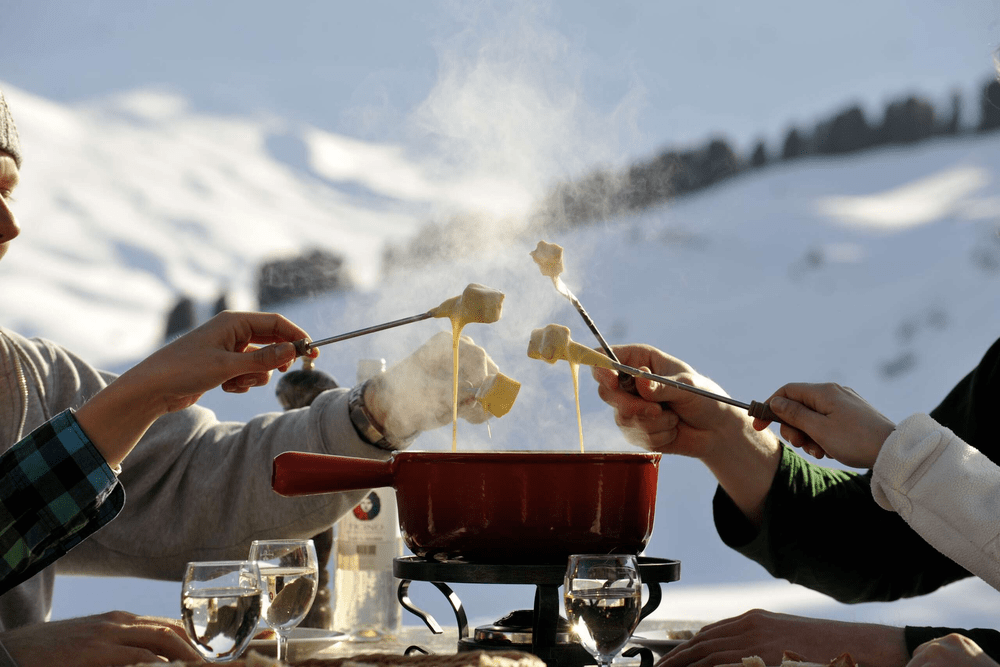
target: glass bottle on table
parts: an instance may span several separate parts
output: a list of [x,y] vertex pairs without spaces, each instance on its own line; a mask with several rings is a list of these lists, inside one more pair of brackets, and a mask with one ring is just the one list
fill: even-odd
[[[399,527],[395,490],[390,487],[372,489],[352,511],[345,515],[338,521],[334,549],[335,563],[333,629],[347,633],[349,641],[366,642],[396,635],[401,628],[402,608],[396,596],[398,581],[392,574],[392,560],[403,555],[403,545]],[[385,359],[361,359],[358,364],[357,383],[361,383],[385,371]]]

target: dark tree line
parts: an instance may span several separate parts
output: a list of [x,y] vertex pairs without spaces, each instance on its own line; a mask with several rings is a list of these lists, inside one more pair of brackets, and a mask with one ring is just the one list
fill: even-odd
[[854,105],[817,124],[811,135],[807,135],[800,128],[792,127],[786,136],[781,153],[781,158],[787,160],[809,155],[835,155],[852,153],[888,145],[910,144],[940,135],[957,134],[960,128],[961,99],[956,93],[953,97],[950,113],[941,118],[930,102],[913,96],[893,101],[886,106],[883,116],[878,122],[869,122],[860,106]]
[[[480,219],[461,217],[427,224],[413,239],[386,247],[382,260],[384,273],[406,266],[414,267],[463,254],[471,247],[488,247],[490,243],[503,241],[496,234],[534,234],[547,229],[584,224],[652,207],[678,196],[698,192],[751,170],[761,169],[773,163],[811,156],[837,156],[894,145],[907,145],[943,135],[958,135],[968,131],[989,132],[1000,129],[1000,83],[993,79],[982,88],[978,124],[963,124],[961,96],[954,94],[947,108],[940,112],[928,100],[912,95],[889,101],[880,118],[868,118],[859,105],[850,105],[816,124],[813,128],[790,126],[780,146],[770,150],[764,141],[758,141],[746,156],[739,156],[724,137],[713,137],[703,145],[684,150],[668,149],[647,160],[640,161],[625,169],[597,168],[582,177],[556,184],[535,212],[532,225],[517,232],[497,232],[503,225],[484,224]],[[350,288],[351,282],[339,256],[316,252],[290,261],[275,261],[261,267],[258,282],[258,295],[262,307],[331,290]]]
[[[790,160],[808,156],[834,156],[854,153],[886,146],[913,144],[933,137],[963,133],[961,96],[955,93],[944,111],[936,110],[930,101],[913,95],[893,100],[887,104],[881,118],[868,119],[860,105],[851,105],[820,121],[811,129],[793,126],[788,131],[780,148],[772,154],[763,140],[759,141],[745,158],[739,157],[724,138],[714,137],[701,147],[683,151],[668,149],[652,159],[636,163],[622,173],[608,170],[598,170],[575,181],[558,185],[549,196],[539,217],[543,224],[573,225],[650,207],[674,197],[699,191],[751,169],[759,169],[777,160]],[[992,80],[982,88],[980,116],[974,131],[989,132],[1000,128],[1000,82]]]

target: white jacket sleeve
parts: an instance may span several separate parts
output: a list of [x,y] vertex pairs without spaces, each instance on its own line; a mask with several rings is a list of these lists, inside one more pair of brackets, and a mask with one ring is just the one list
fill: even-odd
[[872,492],[875,500],[882,507],[896,512],[932,546],[994,587],[1000,589],[1000,468],[979,451],[965,443],[950,430],[924,414],[915,414],[900,423],[884,444],[873,469]]

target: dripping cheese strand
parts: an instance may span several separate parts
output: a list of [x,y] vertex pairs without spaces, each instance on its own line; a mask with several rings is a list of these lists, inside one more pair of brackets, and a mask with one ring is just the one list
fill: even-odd
[[584,442],[580,404],[579,397],[579,363],[570,362],[570,367],[573,381],[577,421],[580,445],[580,452],[584,453]]
[[452,445],[452,452],[457,451],[457,428],[458,406],[458,383],[459,361],[459,350],[461,329],[464,325],[457,319],[451,318],[453,334],[453,408],[452,431],[453,438]]
[[458,384],[460,335],[465,325],[469,323],[494,323],[501,318],[504,294],[497,290],[481,285],[473,283],[468,285],[460,296],[450,298],[429,312],[434,317],[448,317],[452,323],[453,345],[453,435],[452,451],[457,451]]
[[573,376],[578,425],[582,452],[584,447],[583,440],[582,419],[579,402],[579,383],[578,370],[580,364],[613,369],[608,358],[604,355],[571,340],[569,328],[561,325],[551,324],[543,328],[532,330],[527,353],[530,358],[539,359],[554,365],[560,358],[569,362]]

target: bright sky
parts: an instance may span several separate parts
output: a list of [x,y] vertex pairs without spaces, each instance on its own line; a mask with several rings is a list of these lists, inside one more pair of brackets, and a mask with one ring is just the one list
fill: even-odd
[[552,94],[573,94],[597,113],[614,115],[620,126],[623,154],[642,155],[668,144],[699,140],[721,131],[739,142],[782,135],[790,123],[809,121],[849,102],[860,101],[879,114],[886,98],[914,92],[945,100],[954,89],[972,96],[990,74],[993,52],[1000,43],[1000,4],[995,0],[845,0],[835,3],[806,3],[789,0],[753,2],[551,0],[471,3],[448,0],[320,2],[293,0],[279,5],[261,0],[142,2],[99,0],[72,3],[44,0],[13,4],[5,10],[4,56],[0,60],[4,81],[63,102],[140,86],[160,85],[179,90],[204,111],[272,113],[359,138],[387,140],[413,130],[413,112],[443,76],[483,62],[526,76],[544,77]]

